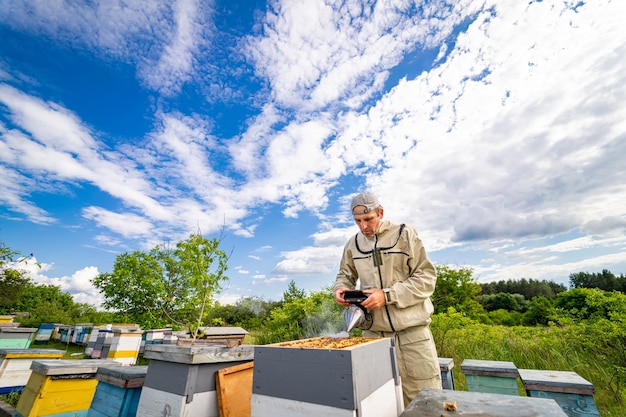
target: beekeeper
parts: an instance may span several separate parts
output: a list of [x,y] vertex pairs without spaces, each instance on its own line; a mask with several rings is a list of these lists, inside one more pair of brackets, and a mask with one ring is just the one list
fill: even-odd
[[429,326],[434,308],[430,298],[436,287],[436,272],[414,227],[403,224],[398,225],[383,219],[384,209],[372,193],[366,192],[355,195],[350,206],[353,218],[360,231],[345,244],[340,266],[333,289],[336,302],[346,307],[350,305],[344,298],[344,291],[360,288],[369,297],[360,303],[371,314],[372,320],[366,322],[367,329],[363,329],[363,337],[395,337],[396,353],[402,385],[405,407],[422,388],[442,389],[437,351]]

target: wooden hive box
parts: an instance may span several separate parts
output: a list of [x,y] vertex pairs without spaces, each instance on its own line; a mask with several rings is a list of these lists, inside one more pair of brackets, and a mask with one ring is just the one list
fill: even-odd
[[107,353],[107,357],[123,364],[124,365],[134,365],[138,357],[142,338],[142,333],[141,329],[121,329],[113,328],[113,336],[111,340],[110,347]]
[[142,335],[142,339],[140,347],[140,353],[143,353],[146,345],[155,344],[163,344],[166,336],[171,336],[172,332],[172,328],[164,328],[162,329],[153,329],[145,330]]
[[438,358],[439,364],[442,383],[442,388],[445,389],[454,390],[454,378],[452,370],[454,366],[454,362],[453,358]]
[[132,417],[136,416],[140,396],[147,372],[148,366],[117,366],[111,367],[106,366],[99,367],[96,376],[98,382],[94,396],[87,415],[89,417]]
[[121,366],[116,362],[104,360],[37,360],[32,362],[31,367],[32,372],[25,388],[21,395],[16,408],[17,412],[14,417],[86,417],[98,383],[95,376],[99,366]]
[[[554,400],[488,393],[447,390],[440,390],[425,388],[412,400],[401,415],[401,417],[446,417],[450,416],[487,417],[568,417]],[[446,410],[446,404],[455,406],[456,410]]]
[[7,326],[2,326],[0,329],[0,348],[9,349],[28,349],[30,346],[38,329],[39,328],[27,328]]
[[146,345],[144,355],[150,361],[137,411],[137,417],[150,417],[167,415],[169,417],[219,417],[219,411],[216,387],[216,373],[221,369],[251,361],[254,354],[254,345],[243,345],[230,348],[225,345],[209,346]]
[[41,323],[38,329],[37,333],[35,337],[34,342],[36,344],[40,343],[41,344],[47,343],[50,341],[55,325],[52,323]]
[[0,349],[0,394],[4,394],[21,390],[26,386],[32,372],[30,368],[33,360],[50,359],[61,359],[64,355],[64,351],[52,349]]
[[461,365],[461,369],[466,378],[467,387],[467,391],[501,394],[516,395],[520,395],[517,379],[519,375],[517,368],[512,362],[483,360],[471,360],[465,359]]
[[573,417],[600,417],[594,398],[595,389],[593,384],[574,372],[562,371],[520,369],[519,374],[528,396],[533,397],[546,398],[550,398],[555,400],[568,416]]
[[377,417],[398,416],[403,408],[401,382],[398,374],[393,340],[389,338],[368,339],[364,338],[315,338],[298,341],[255,347],[251,413],[252,417],[289,416]]
[[206,345],[225,345],[228,347],[234,347],[243,344],[244,339],[248,332],[240,327],[200,327],[199,330],[202,336],[195,339],[193,339],[187,335],[187,337],[179,337],[177,340],[177,344],[183,346]]

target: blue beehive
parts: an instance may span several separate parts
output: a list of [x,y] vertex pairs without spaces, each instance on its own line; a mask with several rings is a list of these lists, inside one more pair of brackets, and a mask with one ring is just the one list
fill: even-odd
[[89,417],[136,417],[138,405],[147,372],[148,366],[106,366],[99,367],[96,376],[98,383],[94,397],[87,415]]
[[564,371],[538,370],[520,369],[519,374],[528,396],[532,397],[549,398],[554,399],[569,417],[600,417],[600,414],[595,403],[593,396],[595,392],[594,385],[574,372]]

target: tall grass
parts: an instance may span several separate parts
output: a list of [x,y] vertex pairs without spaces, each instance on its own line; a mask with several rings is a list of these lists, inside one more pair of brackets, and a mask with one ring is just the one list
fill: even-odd
[[[623,417],[626,391],[620,384],[611,383],[615,378],[615,365],[607,355],[599,354],[599,350],[589,349],[597,340],[590,341],[580,325],[573,324],[565,327],[552,326],[548,327],[507,327],[481,324],[467,319],[458,314],[440,314],[433,317],[432,329],[440,357],[449,357],[454,359],[455,366],[453,370],[456,390],[467,390],[466,381],[460,366],[464,359],[489,360],[513,362],[520,369],[571,371],[575,372],[593,384],[596,392],[594,398],[602,417]],[[523,386],[520,392],[524,395]]]

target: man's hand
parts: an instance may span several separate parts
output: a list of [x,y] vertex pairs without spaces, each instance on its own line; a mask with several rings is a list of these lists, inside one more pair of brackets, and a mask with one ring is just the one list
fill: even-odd
[[360,304],[365,308],[369,310],[377,310],[382,308],[386,304],[386,300],[385,293],[380,289],[371,289],[362,291],[370,296]]
[[348,288],[343,287],[339,287],[336,291],[335,290],[334,297],[337,303],[347,308],[350,304],[344,300],[344,294],[347,289]]

